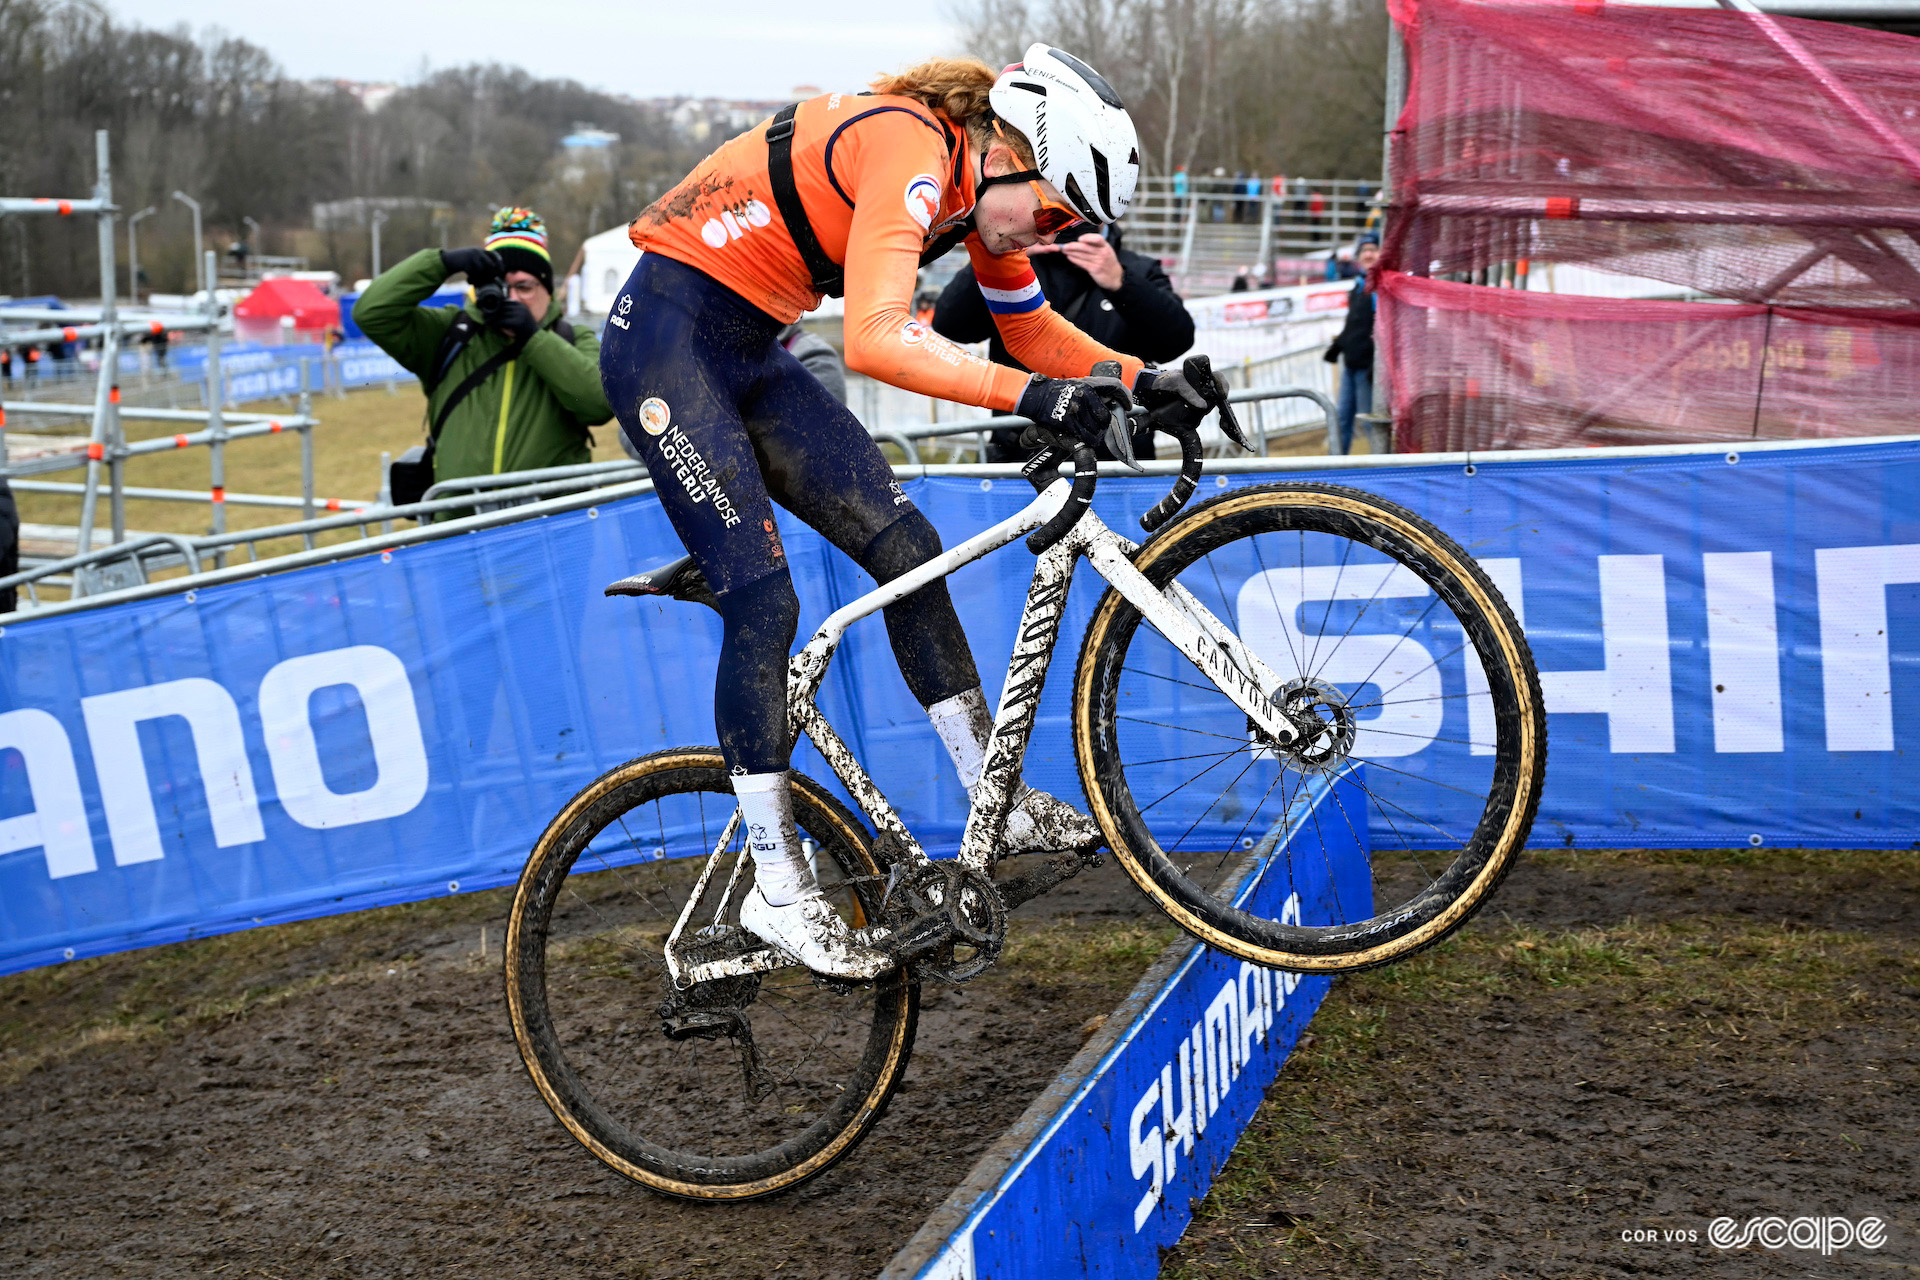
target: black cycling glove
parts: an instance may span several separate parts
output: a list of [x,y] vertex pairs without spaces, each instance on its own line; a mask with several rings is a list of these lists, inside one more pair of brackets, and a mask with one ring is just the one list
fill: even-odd
[[479,247],[468,247],[450,250],[442,249],[440,255],[445,276],[464,274],[470,284],[478,285],[504,277],[504,265],[497,254]]
[[1162,423],[1171,428],[1196,428],[1209,412],[1217,410],[1222,433],[1243,449],[1250,449],[1227,397],[1227,390],[1218,380],[1211,369],[1210,358],[1203,354],[1186,357],[1179,370],[1145,369],[1135,382],[1135,394],[1156,425]]
[[539,330],[540,321],[525,304],[516,298],[509,298],[503,303],[494,321],[495,327],[523,344]]
[[1107,431],[1116,408],[1124,412],[1132,407],[1132,400],[1122,380],[1110,377],[1092,377],[1077,379],[1048,379],[1036,374],[1018,401],[1015,413],[1091,446],[1099,444]]

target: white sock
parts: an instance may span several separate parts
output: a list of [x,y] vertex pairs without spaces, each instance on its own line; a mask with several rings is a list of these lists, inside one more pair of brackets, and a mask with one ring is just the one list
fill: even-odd
[[981,688],[976,687],[926,708],[933,726],[950,756],[962,785],[971,797],[982,775],[986,753],[992,730],[992,719]]
[[760,892],[771,906],[786,906],[816,891],[818,885],[802,851],[793,817],[791,793],[787,771],[754,775],[735,773],[731,779],[736,794]]
[[[977,687],[928,707],[927,714],[949,754],[961,783],[971,798],[980,780],[993,727],[993,718],[987,707],[982,688]],[[1015,803],[1022,799],[1029,788],[1017,779],[1013,789]]]

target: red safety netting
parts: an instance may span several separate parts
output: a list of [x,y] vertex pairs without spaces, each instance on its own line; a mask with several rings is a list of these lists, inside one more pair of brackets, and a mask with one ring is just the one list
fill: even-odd
[[1473,286],[1385,272],[1380,279],[1380,346],[1389,363],[1397,451],[1560,447],[1899,434],[1920,430],[1920,310],[1782,308],[1753,305],[1598,299]]
[[1388,265],[1425,275],[1469,272],[1515,260],[1582,263],[1741,300],[1847,306],[1920,307],[1920,39],[1811,20],[1562,0],[1503,5],[1459,0],[1392,0],[1407,38],[1410,94],[1394,142],[1395,216],[1384,252]]

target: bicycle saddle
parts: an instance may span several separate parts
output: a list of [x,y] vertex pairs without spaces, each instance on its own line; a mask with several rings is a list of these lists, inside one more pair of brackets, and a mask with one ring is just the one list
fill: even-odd
[[604,590],[606,596],[665,596],[718,609],[717,601],[693,556],[689,554],[673,561],[652,567],[608,585]]

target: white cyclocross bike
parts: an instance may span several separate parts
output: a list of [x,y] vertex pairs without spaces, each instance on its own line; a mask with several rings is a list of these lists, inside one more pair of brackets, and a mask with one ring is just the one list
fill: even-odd
[[[1486,902],[1529,833],[1544,781],[1546,734],[1539,680],[1521,630],[1491,581],[1458,545],[1413,512],[1356,489],[1308,482],[1237,486],[1171,520],[1198,486],[1203,457],[1194,431],[1154,423],[1180,440],[1183,464],[1173,490],[1140,521],[1154,537],[1137,546],[1090,510],[1097,472],[1091,449],[1074,446],[1072,480],[1057,474],[1067,448],[1033,428],[1028,441],[1043,448],[1024,472],[1039,492],[1024,510],[831,614],[791,662],[789,714],[822,754],[867,821],[797,770],[791,780],[797,826],[824,890],[852,926],[886,925],[897,967],[868,984],[817,977],[737,924],[738,906],[753,874],[726,768],[717,746],[662,750],[611,769],[565,804],[533,847],[513,903],[504,962],[510,1021],[534,1085],[569,1131],[610,1167],[663,1194],[736,1201],[790,1189],[843,1158],[880,1117],[910,1058],[921,980],[967,981],[994,963],[1011,909],[1100,860],[1097,847],[1008,859],[996,857],[1076,568],[1083,559],[1109,584],[1087,626],[1072,687],[1071,726],[1081,782],[1107,848],[1154,905],[1203,942],[1260,965],[1321,973],[1383,965],[1438,942]],[[1038,558],[1008,668],[982,780],[954,859],[933,861],[815,703],[834,653],[851,624],[1024,536]],[[1343,772],[1359,780],[1367,812],[1319,804],[1311,821],[1347,823],[1361,839],[1372,893],[1337,893],[1327,924],[1265,918],[1233,904],[1248,874],[1293,875],[1290,858],[1327,858],[1314,842],[1273,839],[1306,787]],[[613,585],[608,593],[713,600],[686,559]],[[1222,428],[1239,435],[1221,394]]]

